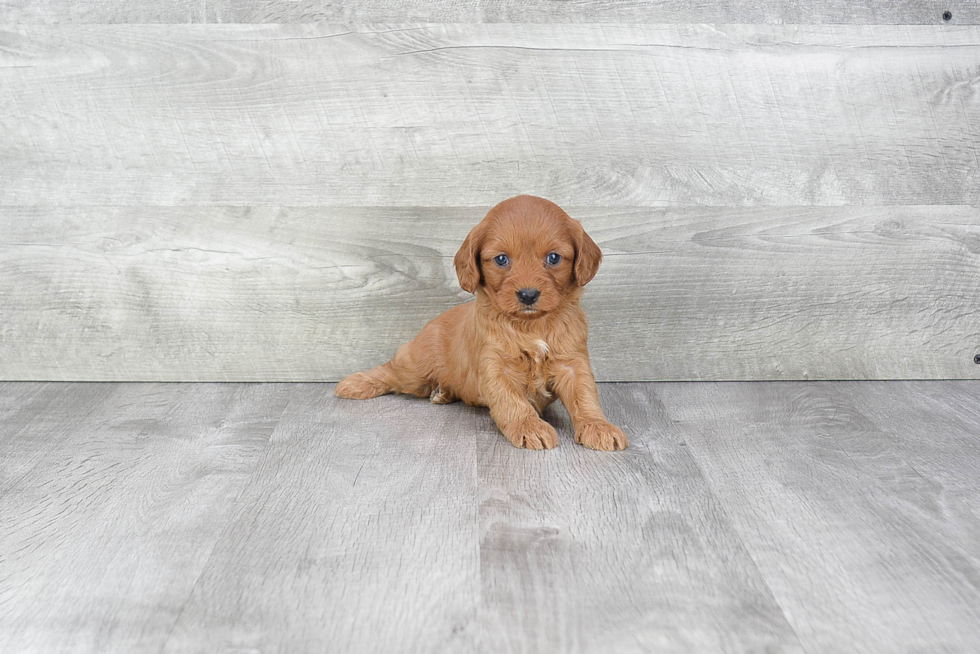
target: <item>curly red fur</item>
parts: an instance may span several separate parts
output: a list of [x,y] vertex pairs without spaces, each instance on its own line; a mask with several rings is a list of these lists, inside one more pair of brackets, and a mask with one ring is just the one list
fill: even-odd
[[[429,322],[412,341],[401,346],[392,360],[371,370],[347,376],[335,387],[337,396],[362,400],[393,392],[431,398],[436,404],[460,400],[474,406],[488,406],[501,432],[517,447],[548,450],[558,445],[557,431],[539,416],[546,406],[560,398],[574,422],[576,442],[597,450],[623,450],[629,443],[622,430],[607,421],[601,408],[587,350],[587,320],[579,304],[583,288],[595,275],[603,257],[599,248],[579,224],[553,202],[527,195],[508,199],[493,207],[465,239],[453,261],[462,288],[476,294],[476,300],[450,309]],[[517,295],[520,290],[535,289],[540,293],[530,306]],[[506,265],[498,265],[497,255],[506,255]],[[561,258],[554,264],[548,257],[556,254]]]

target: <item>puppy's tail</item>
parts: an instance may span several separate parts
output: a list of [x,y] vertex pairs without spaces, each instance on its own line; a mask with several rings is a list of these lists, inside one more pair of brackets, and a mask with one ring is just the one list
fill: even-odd
[[394,376],[389,362],[365,372],[354,373],[341,380],[335,388],[335,395],[347,399],[370,399],[396,391]]

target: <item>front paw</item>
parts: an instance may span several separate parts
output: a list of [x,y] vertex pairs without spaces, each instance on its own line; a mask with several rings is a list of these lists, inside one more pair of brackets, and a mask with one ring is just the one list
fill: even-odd
[[590,449],[605,451],[613,451],[626,449],[629,444],[628,439],[620,428],[606,421],[596,421],[583,424],[576,432],[575,441]]
[[557,432],[550,424],[540,418],[534,417],[521,421],[503,433],[515,447],[537,450],[554,448],[559,444]]

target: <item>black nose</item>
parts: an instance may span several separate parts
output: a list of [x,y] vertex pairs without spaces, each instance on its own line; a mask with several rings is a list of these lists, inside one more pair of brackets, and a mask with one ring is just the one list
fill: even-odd
[[538,289],[521,289],[517,291],[517,297],[522,304],[529,306],[534,304],[538,300],[540,293]]

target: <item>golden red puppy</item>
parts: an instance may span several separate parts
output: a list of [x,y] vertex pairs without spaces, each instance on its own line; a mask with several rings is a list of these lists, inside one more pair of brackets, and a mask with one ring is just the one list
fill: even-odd
[[472,406],[487,406],[501,431],[514,446],[546,450],[558,445],[557,432],[539,414],[557,398],[563,402],[573,422],[576,442],[593,449],[610,451],[627,448],[628,441],[622,430],[608,422],[601,408],[587,350],[587,321],[579,302],[585,285],[595,276],[602,258],[600,249],[579,224],[554,203],[538,197],[520,195],[497,204],[468,235],[453,260],[461,288],[476,295],[476,300],[450,309],[429,322],[412,341],[401,346],[393,359],[368,371],[346,376],[334,392],[342,398],[366,399],[393,392],[431,398],[433,403],[449,403],[458,399]]

